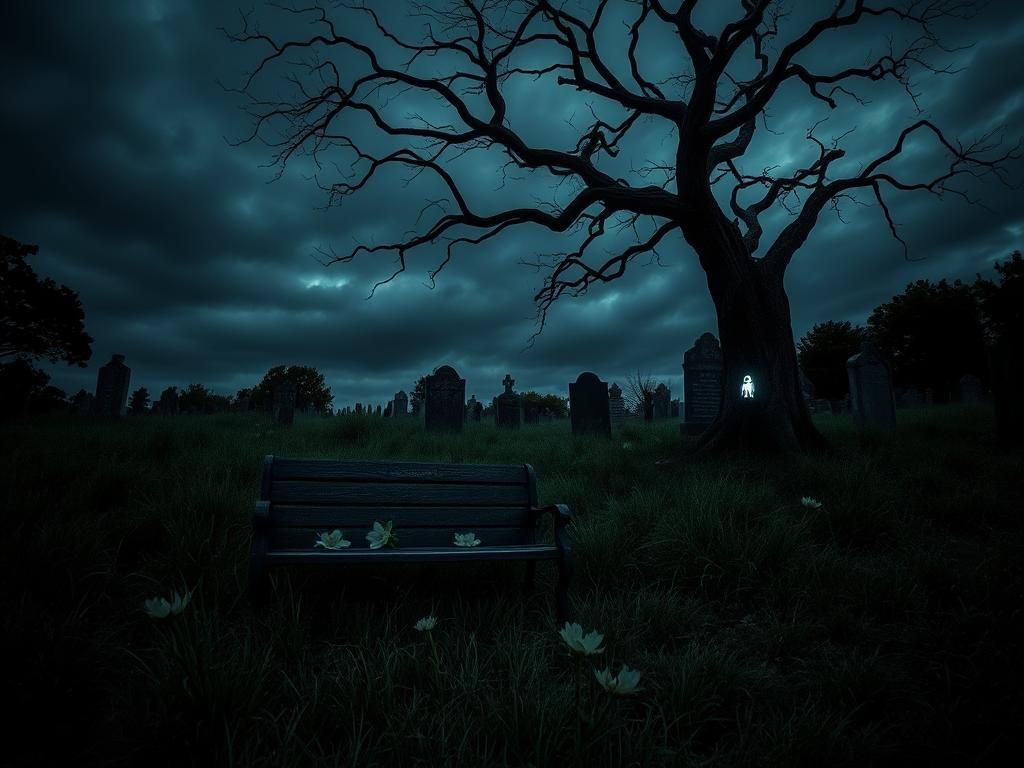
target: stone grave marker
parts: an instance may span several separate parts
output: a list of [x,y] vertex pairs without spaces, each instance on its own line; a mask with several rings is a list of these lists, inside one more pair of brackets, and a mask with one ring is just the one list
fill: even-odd
[[610,436],[611,432],[609,397],[609,389],[607,383],[600,380],[597,375],[591,372],[582,372],[575,382],[569,384],[570,415],[572,435],[592,434]]
[[465,380],[460,378],[454,368],[446,365],[438,368],[436,372],[425,378],[425,428],[430,431],[443,431],[458,432],[462,430],[465,404]]
[[507,373],[502,382],[505,390],[495,398],[496,408],[496,424],[498,428],[507,429],[519,429],[521,424],[521,398],[513,392],[514,381]]
[[470,422],[477,423],[481,422],[483,407],[481,402],[477,401],[474,393],[467,403],[466,416],[466,420]]
[[620,388],[617,383],[613,383],[610,387],[608,396],[609,402],[609,410],[611,423],[615,425],[621,425],[625,415],[625,402]]
[[659,383],[655,389],[653,395],[653,419],[664,419],[669,418],[670,413],[671,395],[671,390],[663,383]]
[[114,354],[109,362],[101,367],[98,372],[95,398],[96,414],[101,417],[108,418],[120,418],[126,414],[128,393],[130,382],[130,370],[124,363],[125,356],[120,354]]
[[891,378],[888,368],[879,355],[873,343],[867,341],[862,344],[861,352],[847,359],[847,367],[850,390],[849,398],[855,424],[862,428],[892,429],[895,425],[895,404]]
[[723,360],[719,341],[712,333],[703,333],[694,346],[685,352],[682,366],[684,390],[683,405],[684,416],[680,429],[685,434],[698,434],[704,431],[718,415],[722,401],[723,371]]
[[392,414],[396,417],[402,417],[408,415],[408,397],[404,390],[399,390],[394,396]]

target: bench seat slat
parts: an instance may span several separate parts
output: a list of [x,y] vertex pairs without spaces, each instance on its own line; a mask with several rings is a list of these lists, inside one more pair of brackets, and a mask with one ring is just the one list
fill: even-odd
[[499,507],[484,506],[470,507],[433,507],[305,505],[290,505],[276,504],[271,508],[270,521],[273,526],[284,528],[297,527],[318,527],[329,526],[333,528],[358,527],[371,528],[374,521],[393,520],[396,526],[426,527],[445,526],[463,531],[493,527],[532,527],[534,519],[528,507],[517,506]]
[[435,547],[386,549],[378,550],[309,551],[303,550],[280,550],[267,552],[268,565],[340,565],[346,563],[411,563],[434,562],[462,562],[504,560],[558,560],[559,552],[556,546],[536,545],[532,546],[459,548]]
[[[345,551],[370,548],[365,536],[373,525],[369,527],[343,526],[326,526],[319,528],[273,528],[269,531],[268,551],[291,549],[313,551],[319,533],[336,528],[343,531],[344,537],[352,543]],[[389,546],[377,551],[392,550],[400,551],[412,547],[442,547],[454,546],[452,528],[404,528],[396,524],[394,532],[398,537],[398,545],[393,548]],[[533,544],[534,529],[514,528],[491,528],[487,529],[468,527],[464,530],[456,529],[459,533],[473,531],[482,544],[471,549],[480,549],[487,545],[516,545]]]
[[275,457],[273,468],[273,480],[286,480],[326,479],[352,481],[374,481],[424,483],[471,483],[526,484],[527,478],[524,465],[444,464],[417,462],[340,461]]
[[274,480],[271,485],[271,501],[282,503],[324,503],[397,506],[402,505],[439,505],[452,506],[461,505],[489,506],[529,505],[529,494],[527,485],[478,485],[399,483],[361,483]]

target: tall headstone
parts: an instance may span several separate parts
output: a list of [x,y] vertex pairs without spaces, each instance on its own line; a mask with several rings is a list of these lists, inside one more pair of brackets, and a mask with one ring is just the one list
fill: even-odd
[[502,382],[504,390],[496,399],[496,424],[498,428],[507,429],[519,429],[521,422],[521,404],[520,397],[514,393],[513,388],[515,382],[510,374],[506,374]]
[[670,413],[671,395],[671,390],[663,383],[659,383],[655,389],[653,395],[653,417],[656,419],[664,419],[669,418]]
[[408,397],[404,390],[401,390],[394,395],[392,414],[396,417],[402,417],[408,415]]
[[384,408],[383,415],[385,418],[389,418],[393,416],[393,401],[389,401]]
[[607,383],[600,380],[597,375],[591,372],[584,372],[579,375],[575,383],[569,383],[569,391],[571,430],[574,435],[592,434],[610,436],[611,432],[609,397],[609,389]]
[[981,400],[983,390],[981,379],[977,376],[973,374],[966,374],[959,379],[960,401],[966,403],[973,403]]
[[610,386],[608,397],[611,423],[615,425],[621,425],[625,415],[625,404],[621,389],[616,382]]
[[478,423],[481,421],[483,408],[482,403],[478,402],[473,394],[467,403],[466,412],[466,420],[470,422]]
[[850,404],[855,424],[862,428],[892,429],[895,425],[895,401],[890,373],[888,368],[871,341],[862,342],[861,352],[847,359],[847,368],[850,391]]
[[438,368],[436,372],[425,378],[425,428],[430,431],[445,431],[458,432],[462,430],[465,402],[465,379],[460,378],[454,368],[446,365]]
[[273,387],[273,399],[274,421],[280,426],[289,426],[293,425],[297,391],[296,383],[290,381],[281,381]]
[[704,431],[718,415],[722,401],[723,371],[723,361],[722,352],[717,338],[712,333],[704,333],[696,340],[695,345],[684,353],[683,364],[684,404],[683,402],[684,418],[680,428],[684,434],[698,434]]
[[126,414],[128,393],[130,382],[130,370],[124,363],[125,356],[120,354],[113,354],[111,361],[101,367],[98,373],[95,399],[97,416],[109,418],[118,418]]

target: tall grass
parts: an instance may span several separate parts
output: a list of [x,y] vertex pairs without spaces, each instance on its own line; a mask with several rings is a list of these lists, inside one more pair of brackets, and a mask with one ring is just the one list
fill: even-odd
[[[861,434],[844,417],[823,417],[819,426],[840,450],[837,456],[691,462],[672,425],[629,426],[610,440],[573,438],[564,423],[505,433],[474,423],[456,437],[425,434],[416,423],[354,417],[298,419],[293,429],[279,429],[257,415],[129,419],[117,424],[66,419],[5,425],[0,432],[2,658],[6,661],[5,764],[325,766],[585,764],[589,766],[987,764],[1010,747],[1022,717],[1021,603],[1023,594],[1022,456],[1001,454],[990,441],[991,418],[983,406],[900,411],[900,428],[891,435]],[[606,635],[599,666],[641,668],[642,693],[613,699],[589,682],[591,714],[577,731],[572,666],[552,618],[553,574],[541,565],[534,594],[521,595],[522,565],[276,572],[267,610],[253,615],[245,598],[250,516],[265,455],[534,464],[543,501],[572,504],[578,564],[572,599],[581,624]],[[181,615],[153,621],[141,608],[145,598],[191,589],[193,600]],[[428,613],[439,619],[429,638],[412,625]],[[803,495],[822,501],[819,510],[802,506]]]

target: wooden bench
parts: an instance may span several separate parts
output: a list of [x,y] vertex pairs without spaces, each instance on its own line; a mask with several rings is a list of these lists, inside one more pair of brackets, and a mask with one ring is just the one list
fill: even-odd
[[[526,589],[532,589],[536,560],[552,560],[557,564],[556,611],[559,626],[569,619],[568,590],[573,570],[573,553],[566,527],[573,517],[569,507],[561,503],[538,507],[536,477],[531,465],[442,464],[398,461],[344,461],[286,458],[269,455],[265,458],[259,498],[254,515],[249,579],[253,598],[258,605],[266,595],[267,573],[270,568],[289,565],[343,566],[362,563],[453,563],[527,560]],[[398,546],[370,549],[366,536],[376,520],[384,524],[391,520]],[[320,533],[341,530],[351,545],[343,550],[313,548]],[[538,521],[549,514],[553,521],[554,545],[538,544]],[[482,544],[472,547],[455,546],[454,533],[474,532]]]

